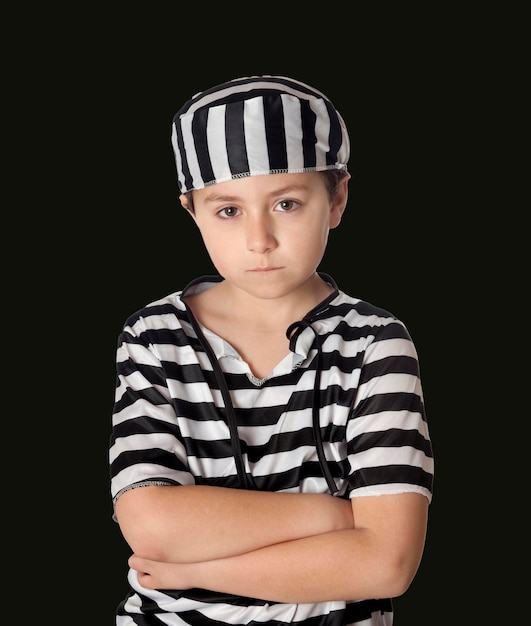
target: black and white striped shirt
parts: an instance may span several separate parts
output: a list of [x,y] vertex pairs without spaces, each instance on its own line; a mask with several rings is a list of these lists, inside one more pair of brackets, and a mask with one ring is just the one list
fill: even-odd
[[[184,303],[182,297],[210,287],[221,277],[202,277],[180,291],[150,304],[129,317],[120,336],[117,351],[117,385],[110,450],[111,492],[114,502],[125,490],[146,485],[182,485],[203,484],[281,492],[332,492],[344,498],[416,491],[431,500],[433,481],[433,454],[426,420],[416,349],[403,323],[388,312],[341,292],[329,276],[321,275],[337,289],[291,329],[290,352],[264,380],[255,378],[247,365],[227,342],[196,323]],[[390,599],[347,603],[340,601],[298,605],[268,602],[206,591],[152,591],[139,586],[134,569],[129,572],[131,592],[118,608],[116,626],[175,624],[298,624],[383,626],[391,623],[392,608]]]

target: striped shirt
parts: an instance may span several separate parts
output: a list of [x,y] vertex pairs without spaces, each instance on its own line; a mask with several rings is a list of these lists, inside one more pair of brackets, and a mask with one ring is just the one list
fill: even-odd
[[[145,485],[211,485],[279,492],[333,493],[343,498],[409,492],[424,494],[431,502],[433,479],[433,456],[425,413],[416,349],[403,323],[390,313],[340,291],[329,276],[322,275],[336,290],[290,329],[290,352],[265,379],[257,379],[237,352],[220,337],[199,325],[183,302],[183,297],[207,289],[222,278],[213,276],[199,278],[182,290],[152,303],[129,317],[119,338],[117,352],[117,385],[110,446],[111,494],[114,502],[124,491]],[[130,592],[117,609],[116,626],[206,624],[314,625],[327,626],[385,626],[392,623],[391,600],[338,601],[309,604],[279,603],[194,589],[153,591],[139,586],[134,569],[129,571]]]

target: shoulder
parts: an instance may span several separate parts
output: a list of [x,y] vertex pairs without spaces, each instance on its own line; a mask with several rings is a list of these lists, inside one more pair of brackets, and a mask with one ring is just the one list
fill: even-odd
[[178,317],[186,310],[182,298],[182,291],[177,291],[162,298],[151,302],[145,305],[127,317],[124,326],[133,328],[139,324],[150,325],[157,324],[161,319],[172,317]]
[[350,325],[360,327],[384,327],[393,324],[404,326],[403,322],[394,315],[391,311],[356,297],[350,296],[342,291],[338,291],[335,298],[330,303],[330,314],[344,319]]
[[416,350],[411,337],[404,323],[388,310],[361,299],[353,297],[339,291],[336,296],[329,304],[325,317],[320,320],[324,332],[330,336],[328,346],[336,346],[339,342],[349,354],[360,354],[369,352],[381,355],[392,353],[399,354],[405,354],[416,357]]
[[158,299],[148,303],[127,317],[124,326],[126,328],[149,327],[159,327],[167,325],[174,327],[176,323],[180,323],[183,320],[187,319],[186,310],[185,299],[192,298],[206,290],[221,279],[215,276],[205,276],[193,280],[182,289],[171,293]]

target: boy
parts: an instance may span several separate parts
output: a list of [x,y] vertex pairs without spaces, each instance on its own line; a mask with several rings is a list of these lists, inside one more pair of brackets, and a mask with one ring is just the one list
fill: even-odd
[[198,278],[183,289],[145,307],[127,320],[118,342],[116,399],[110,450],[112,494],[117,522],[133,553],[129,561],[131,591],[117,609],[116,626],[176,624],[338,625],[389,626],[393,618],[391,598],[405,593],[416,573],[423,551],[433,479],[433,455],[425,416],[416,350],[406,329],[392,314],[342,292],[331,277],[317,270],[325,251],[329,231],[339,225],[347,203],[349,140],[343,119],[326,96],[300,81],[278,76],[257,76],[232,80],[195,95],[175,116],[171,132],[182,204],[195,221],[218,275]]

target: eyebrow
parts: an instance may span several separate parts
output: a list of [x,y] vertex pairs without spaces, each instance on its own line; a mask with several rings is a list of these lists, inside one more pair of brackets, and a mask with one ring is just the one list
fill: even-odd
[[[283,195],[291,192],[298,191],[304,191],[308,188],[306,185],[296,184],[290,184],[290,185],[273,190],[267,195],[276,196]],[[218,202],[228,202],[237,201],[241,199],[241,197],[236,195],[225,195],[217,194],[213,191],[205,196],[205,201]]]

